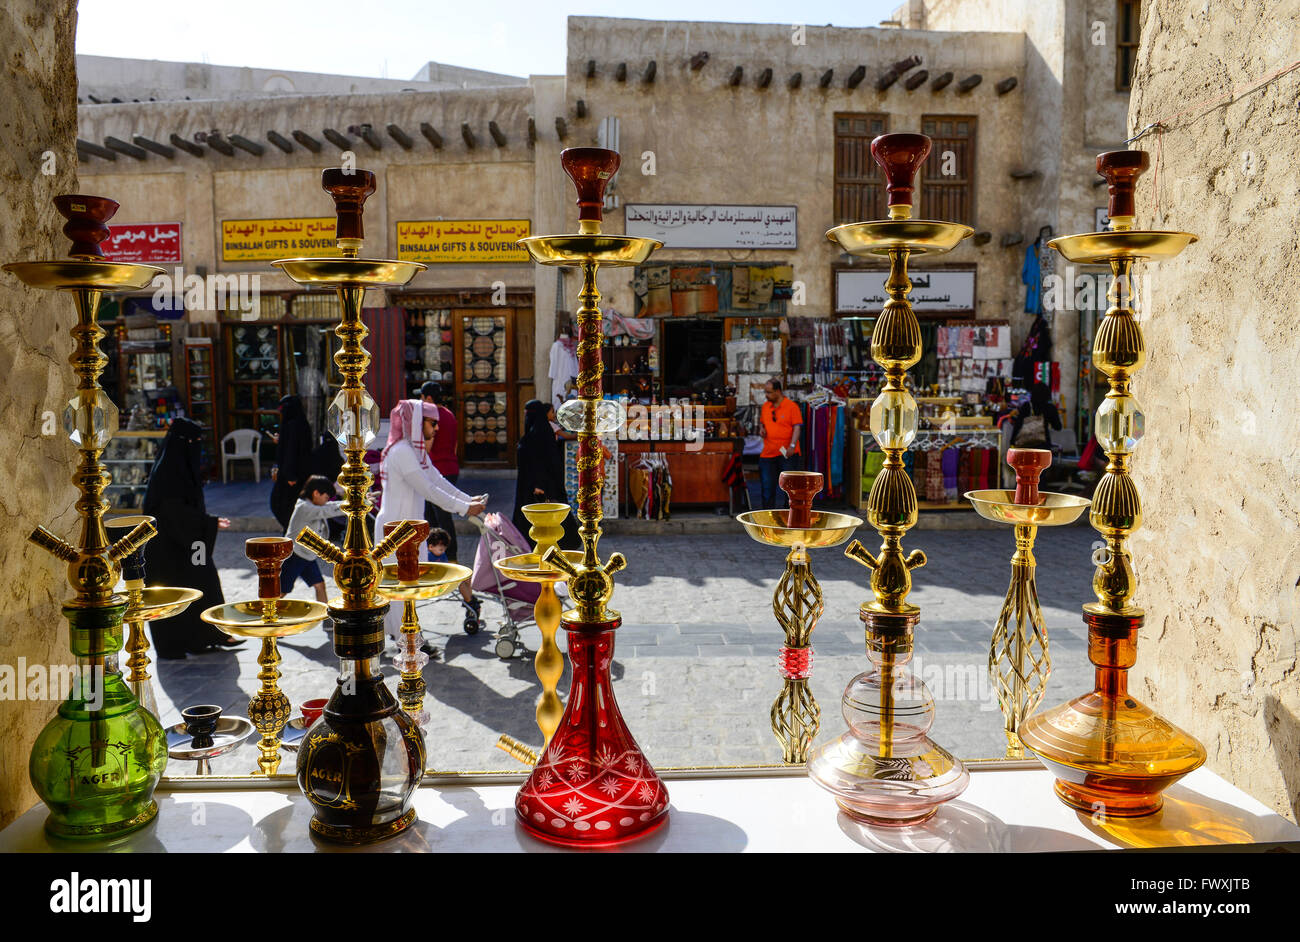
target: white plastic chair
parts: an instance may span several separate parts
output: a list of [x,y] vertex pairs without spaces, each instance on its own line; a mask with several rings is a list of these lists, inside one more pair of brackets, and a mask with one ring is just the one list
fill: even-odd
[[[223,484],[228,482],[228,463],[236,460],[249,460],[253,462],[256,482],[260,483],[260,445],[261,433],[251,429],[236,429],[224,436],[221,445]],[[229,446],[233,444],[233,451]]]

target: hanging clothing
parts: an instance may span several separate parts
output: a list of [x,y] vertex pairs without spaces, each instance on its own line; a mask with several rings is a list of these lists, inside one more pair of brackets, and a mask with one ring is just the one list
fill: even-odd
[[201,652],[227,639],[227,634],[201,620],[200,613],[208,608],[225,603],[214,553],[219,518],[207,514],[200,475],[203,428],[187,418],[174,419],[150,474],[141,512],[156,518],[158,534],[144,545],[148,580],[154,584],[197,589],[203,593],[202,599],[168,620],[150,623],[149,629],[159,657],[173,658]]
[[310,471],[312,454],[312,433],[301,399],[297,396],[291,395],[283,398],[280,403],[281,422],[277,450],[277,475],[271,490],[270,503],[272,512],[282,527],[286,527],[302,486]]
[[576,355],[576,342],[571,338],[562,337],[553,343],[550,350],[548,375],[551,381],[551,403],[558,408],[566,399],[565,386],[578,376],[578,361]]
[[1021,274],[1022,283],[1026,285],[1026,295],[1024,307],[1026,313],[1042,314],[1041,286],[1041,270],[1038,243],[1031,243],[1026,249]]

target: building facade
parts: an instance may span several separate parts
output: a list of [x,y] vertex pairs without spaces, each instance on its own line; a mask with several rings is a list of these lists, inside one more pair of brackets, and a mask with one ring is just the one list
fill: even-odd
[[[977,234],[939,262],[914,266],[934,287],[926,322],[1005,324],[1014,354],[1035,322],[1033,298],[1041,298],[1047,237],[1094,228],[1106,194],[1086,183],[1096,152],[1121,146],[1128,95],[1117,76],[1118,34],[1127,4],[1094,0],[1008,3],[910,0],[888,24],[872,29],[570,18],[565,75],[518,78],[430,64],[410,81],[81,58],[78,148],[83,189],[116,198],[123,206],[114,221],[143,245],[159,239],[183,275],[219,276],[227,297],[192,291],[169,312],[142,298],[117,309],[170,319],[174,384],[185,401],[186,337],[211,340],[214,431],[275,425],[274,406],[283,393],[306,394],[318,423],[329,395],[331,299],[302,292],[267,263],[275,257],[317,253],[331,244],[330,200],[319,188],[319,169],[349,160],[376,173],[380,186],[366,207],[367,254],[425,260],[429,266],[406,289],[367,296],[378,397],[384,407],[431,377],[453,386],[469,420],[466,460],[509,465],[522,401],[550,394],[549,352],[577,299],[573,280],[530,264],[508,244],[520,235],[575,230],[577,211],[557,157],[566,145],[614,145],[624,156],[606,210],[606,231],[662,234],[667,244],[647,270],[603,273],[604,303],[622,314],[664,316],[657,340],[695,365],[729,322],[730,340],[751,320],[779,333],[786,317],[847,318],[869,314],[874,267],[843,254],[823,234],[836,224],[883,216],[883,186],[867,145],[881,131],[923,130],[936,142],[918,187],[918,215],[966,222]],[[1063,415],[1079,413],[1079,312],[1047,311]],[[239,294],[255,274],[260,298],[252,311]]]

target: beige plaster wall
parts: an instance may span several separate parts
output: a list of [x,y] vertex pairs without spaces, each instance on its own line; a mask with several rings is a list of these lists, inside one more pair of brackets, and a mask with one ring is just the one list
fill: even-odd
[[[831,263],[847,260],[823,235],[833,224],[834,114],[841,111],[886,113],[890,130],[919,130],[921,115],[973,115],[977,117],[975,227],[997,236],[982,248],[966,242],[941,262],[977,265],[977,317],[1012,317],[1020,306],[1020,252],[999,247],[1000,235],[1020,229],[1020,185],[1008,175],[1026,159],[1019,142],[1025,100],[1020,88],[1000,97],[992,86],[1010,75],[1023,80],[1023,37],[1016,33],[981,33],[963,37],[959,44],[941,33],[888,29],[807,28],[802,45],[794,43],[790,26],[662,22],[570,17],[566,98],[586,101],[589,117],[576,123],[585,143],[595,143],[597,123],[606,116],[619,117],[624,168],[617,181],[622,202],[790,204],[798,205],[798,247],[793,250],[662,250],[656,259],[787,260],[807,287],[807,304],[797,314],[828,316],[832,307]],[[883,93],[875,90],[876,79],[890,64],[916,53],[932,77],[951,69],[957,80],[937,94],[927,84],[909,93],[899,81]],[[628,275],[611,276],[609,291],[622,311],[632,307]],[[955,82],[978,71],[985,81],[968,94],[958,94]],[[855,90],[846,89],[845,80],[857,65],[867,66],[866,78]],[[641,83],[639,76],[651,58],[658,64],[654,84]],[[688,68],[691,55],[708,50],[710,61],[697,72]],[[770,87],[761,90],[754,84],[763,67],[774,69]],[[641,154],[653,151],[656,174],[643,174]],[[829,67],[836,73],[829,89],[817,88],[818,77]],[[737,64],[745,69],[742,83],[733,89],[727,81]],[[785,82],[793,71],[802,71],[803,85],[792,92]],[[616,82],[613,70],[626,60],[628,81]],[[622,211],[609,212],[611,232],[622,225]],[[585,63],[597,60],[598,75],[588,80]]]
[[[62,432],[61,413],[75,386],[67,359],[73,348],[67,331],[76,320],[67,297],[25,288],[10,274],[0,276],[0,376],[4,377],[4,394],[0,401],[0,514],[7,525],[0,529],[0,571],[6,575],[0,588],[0,664],[16,670],[20,656],[29,665],[73,664],[60,604],[68,593],[64,567],[25,539],[38,523],[65,537],[76,536],[70,460],[76,453]],[[50,202],[53,196],[77,191],[75,69],[74,64],[75,0],[9,0],[0,11],[0,124],[5,130],[6,145],[0,149],[0,185],[5,193],[5,211],[0,214],[0,262],[62,257],[69,244],[61,235],[62,221]],[[28,782],[27,763],[33,741],[57,708],[55,701],[0,700],[0,828],[38,801]],[[42,435],[45,412],[58,416],[54,435]],[[43,174],[43,165],[56,172]]]
[[[1300,274],[1296,261],[1300,198],[1300,72],[1293,72],[1219,107],[1200,103],[1219,98],[1294,61],[1300,9],[1273,6],[1266,20],[1253,5],[1163,2],[1143,3],[1142,41],[1129,124],[1133,131],[1159,119],[1166,123],[1158,185],[1149,171],[1139,191],[1139,222],[1151,223],[1157,197],[1164,227],[1195,232],[1200,240],[1176,259],[1152,268],[1152,311],[1143,321],[1151,362],[1137,377],[1134,390],[1147,415],[1147,433],[1137,452],[1134,474],[1143,498],[1145,522],[1133,541],[1141,587],[1136,600],[1148,611],[1132,689],[1206,743],[1210,767],[1293,820],[1300,809],[1300,685],[1296,674],[1300,599],[1300,415],[1296,365],[1300,339]],[[1147,135],[1138,145],[1154,154],[1157,140]]]

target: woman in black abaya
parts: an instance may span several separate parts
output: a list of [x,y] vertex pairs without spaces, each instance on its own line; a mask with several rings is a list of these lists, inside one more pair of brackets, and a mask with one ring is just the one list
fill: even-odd
[[[521,511],[526,504],[549,502],[568,504],[568,498],[564,485],[564,464],[563,453],[550,421],[553,411],[550,405],[539,400],[531,400],[525,404],[524,432],[517,446],[517,475],[515,505],[512,521],[525,537],[531,526]],[[565,549],[581,549],[575,515],[570,513],[564,521],[565,535],[559,543]]]
[[303,484],[309,474],[312,457],[312,434],[301,399],[295,395],[284,396],[280,403],[281,423],[278,435],[272,436],[277,444],[277,467],[273,471],[274,482],[270,497],[271,509],[282,528],[286,528]]
[[145,545],[148,579],[153,584],[199,589],[204,596],[180,614],[150,625],[155,648],[160,658],[176,659],[215,648],[235,647],[243,643],[201,620],[200,613],[209,607],[225,603],[213,554],[217,530],[229,527],[229,519],[207,515],[203,495],[200,468],[203,428],[187,418],[174,419],[148,480],[142,511],[156,518],[158,534]]

